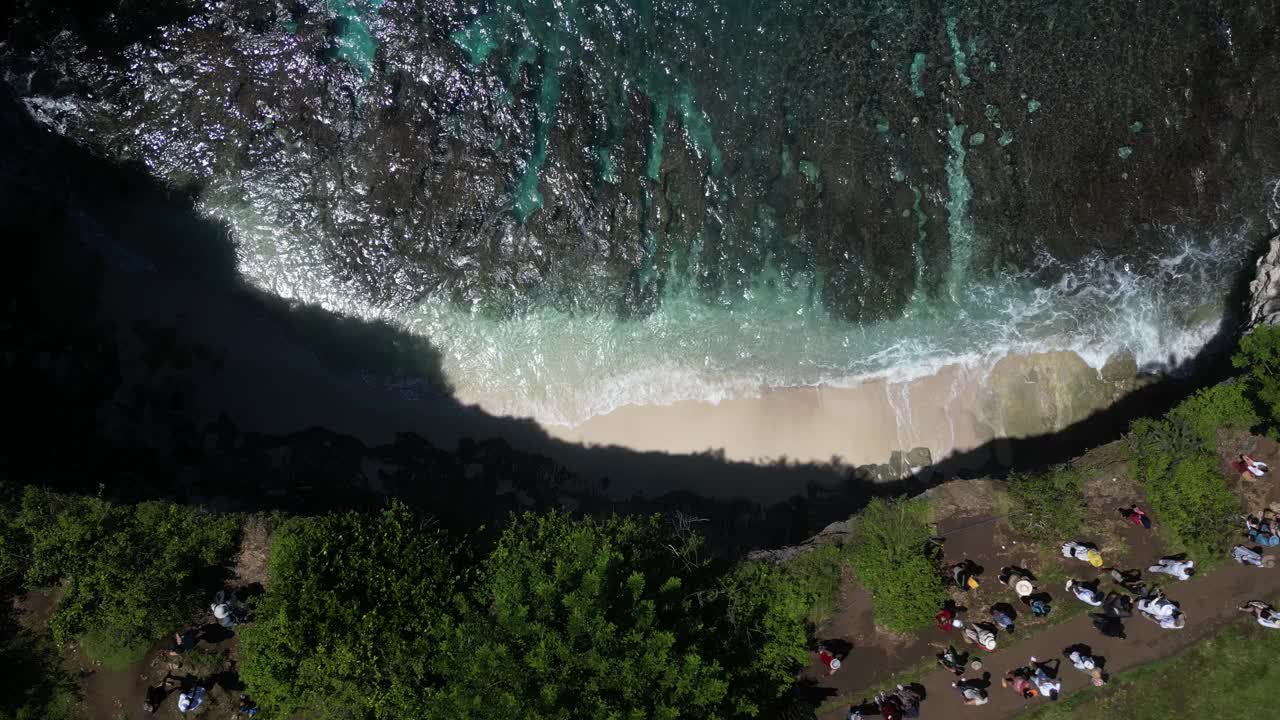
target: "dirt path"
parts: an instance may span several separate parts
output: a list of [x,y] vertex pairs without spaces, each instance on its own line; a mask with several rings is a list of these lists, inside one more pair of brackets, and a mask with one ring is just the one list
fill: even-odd
[[[1272,600],[1280,596],[1280,570],[1239,566],[1227,560],[1225,566],[1209,575],[1182,582],[1158,574],[1153,580],[1181,605],[1188,618],[1184,630],[1163,630],[1139,616],[1125,621],[1126,640],[1104,637],[1092,627],[1086,612],[1055,625],[1027,628],[1025,615],[1018,620],[1023,631],[1013,635],[1000,633],[1001,648],[990,654],[978,652],[990,674],[989,704],[967,708],[951,684],[956,676],[941,670],[930,671],[920,679],[928,694],[921,708],[923,717],[1006,717],[1047,699],[1024,700],[998,683],[1007,671],[1027,664],[1030,655],[1046,661],[1062,657],[1062,649],[1080,642],[1090,646],[1095,654],[1106,658],[1106,670],[1113,673],[1164,657],[1211,635],[1224,624],[1243,617],[1235,608],[1250,599]],[[973,514],[995,504],[986,480],[968,484],[950,484],[944,491],[965,499],[957,506],[954,497],[931,498],[932,503],[951,506],[938,528],[946,537],[945,552],[948,563],[968,558],[987,568],[980,591],[955,597],[970,608],[971,619],[986,620],[985,609],[994,602],[1007,602],[1021,609],[1014,592],[994,582],[995,571],[1008,563],[1030,568],[1044,579],[1073,576],[1084,581],[1101,576],[1085,564],[1055,556],[1034,558],[1013,539],[1007,526]],[[841,671],[828,677],[815,662],[805,673],[830,695],[823,702],[829,706],[836,699],[858,702],[862,691],[882,685],[895,676],[930,663],[937,651],[929,643],[964,645],[959,635],[931,629],[916,636],[897,637],[875,628],[869,596],[852,586],[844,599],[843,610],[822,629],[821,637],[844,639],[853,646]],[[1099,543],[1110,566],[1141,569],[1147,582],[1153,581],[1146,568],[1165,554],[1157,534],[1137,528],[1120,519],[1114,508],[1136,502],[1145,504],[1139,487],[1124,478],[1124,464],[1107,456],[1106,447],[1094,451],[1099,457],[1085,491],[1088,517],[1102,518],[1091,537],[1082,538]],[[1224,473],[1227,459],[1242,451],[1253,453],[1275,466],[1280,462],[1280,445],[1265,439],[1243,435],[1220,439]],[[1233,474],[1229,481],[1245,507],[1254,508],[1280,501],[1280,479],[1274,474],[1257,483],[1240,483]],[[1053,595],[1055,612],[1084,608],[1060,586],[1043,585]],[[1063,694],[1088,686],[1087,678],[1067,664],[1062,668]],[[820,715],[821,720],[844,720],[849,702]],[[970,672],[965,678],[981,677],[981,673]],[[1102,588],[1113,587],[1108,578]]]
[[[1045,661],[1062,657],[1062,649],[1077,643],[1088,644],[1098,656],[1106,657],[1106,670],[1114,673],[1159,659],[1210,636],[1225,623],[1244,618],[1235,608],[1247,600],[1280,596],[1280,570],[1239,566],[1233,563],[1212,574],[1167,586],[1169,596],[1180,603],[1187,617],[1187,627],[1182,630],[1163,630],[1145,619],[1134,617],[1125,622],[1127,639],[1105,638],[1093,628],[1086,616],[1077,617],[1061,625],[1047,629],[1023,642],[1000,649],[984,657],[984,672],[991,672],[990,703],[979,707],[966,707],[951,684],[956,676],[941,670],[931,672],[921,681],[926,689],[926,698],[921,707],[921,717],[947,717],[1006,718],[1028,707],[1049,701],[1039,698],[1024,700],[1012,691],[1000,687],[999,680],[1007,670],[1027,664],[1030,655]],[[1064,695],[1088,686],[1088,679],[1064,662],[1061,674]],[[819,716],[823,720],[845,720],[847,706]],[[931,631],[933,641],[957,640],[938,631]],[[850,664],[863,662],[856,654],[849,658]],[[965,677],[972,678],[980,676],[971,672]]]

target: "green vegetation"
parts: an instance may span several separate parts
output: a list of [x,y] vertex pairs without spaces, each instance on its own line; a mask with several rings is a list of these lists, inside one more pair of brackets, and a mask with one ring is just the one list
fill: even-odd
[[1217,447],[1217,433],[1219,429],[1247,430],[1259,424],[1261,420],[1248,396],[1247,385],[1239,382],[1226,382],[1207,388],[1201,389],[1181,403],[1168,413],[1167,417],[1170,422],[1181,427],[1199,442],[1204,449],[1211,452]]
[[1248,394],[1255,404],[1258,412],[1267,420],[1268,427],[1274,438],[1280,433],[1277,424],[1280,420],[1280,326],[1261,325],[1240,339],[1238,352],[1232,357],[1234,367],[1247,370],[1246,380]]
[[1239,512],[1238,503],[1227,484],[1216,456],[1216,429],[1221,426],[1248,427],[1256,418],[1240,390],[1229,385],[1219,385],[1196,394],[1175,408],[1163,419],[1142,419],[1133,423],[1127,439],[1131,457],[1131,470],[1144,485],[1149,502],[1158,519],[1161,532],[1174,550],[1185,550],[1204,563],[1219,558],[1230,547],[1234,533],[1234,516]]
[[853,521],[852,535],[849,543],[854,571],[862,584],[872,595],[877,624],[895,632],[910,632],[928,625],[941,605],[947,598],[935,553],[931,551],[930,538],[933,532],[928,522],[928,506],[922,499],[884,500],[876,497]]
[[1264,717],[1272,714],[1275,703],[1275,689],[1280,686],[1280,667],[1273,661],[1280,651],[1280,631],[1264,629],[1253,623],[1238,622],[1229,626],[1216,636],[1193,647],[1181,654],[1114,677],[1108,687],[1088,689],[1073,693],[1057,704],[1043,705],[1027,716],[1033,720],[1095,720],[1099,718],[1125,718],[1129,720],[1163,720],[1173,717],[1221,717],[1226,706],[1233,717]]
[[813,601],[773,565],[749,563],[722,570],[697,557],[697,536],[672,532],[657,518],[572,519],[560,513],[518,515],[483,559],[469,563],[454,555],[443,535],[424,527],[404,506],[396,505],[376,517],[348,514],[288,521],[273,539],[270,590],[258,607],[258,622],[242,631],[241,674],[250,692],[271,714],[376,718],[570,717],[574,708],[590,708],[593,715],[618,718],[735,717],[755,715],[785,693],[806,656],[808,629],[804,616]]
[[1240,382],[1227,382],[1199,391],[1178,405],[1162,419],[1145,418],[1135,421],[1127,438],[1131,469],[1143,485],[1162,532],[1174,550],[1185,550],[1204,562],[1220,558],[1233,541],[1238,503],[1226,482],[1217,457],[1217,434],[1219,429],[1247,430],[1262,421],[1250,399],[1248,385]]
[[452,554],[441,534],[425,527],[402,506],[397,505],[380,515],[369,517],[355,513],[288,520],[274,534],[270,564],[271,588],[257,608],[257,622],[241,631],[241,676],[257,701],[273,715],[355,716],[380,718],[411,717],[422,710],[431,687],[440,684],[441,672],[435,667],[443,639],[452,631],[450,607],[456,603]]
[[1085,472],[1068,466],[1063,466],[1039,475],[1016,474],[1010,478],[1008,488],[1011,504],[1008,522],[1013,528],[1034,540],[1057,543],[1066,538],[1075,537],[1083,526],[1085,503],[1083,491]]
[[177,505],[156,502],[116,506],[99,499],[62,495],[30,487],[21,498],[21,508],[13,525],[25,536],[23,544],[31,554],[24,574],[27,584],[35,587],[66,583],[65,593],[49,618],[53,639],[60,644],[83,637],[89,655],[118,668],[140,658],[150,642],[165,636],[188,621],[201,603],[204,585],[228,561],[235,542],[237,522],[234,516],[205,514]]
[[841,589],[841,581],[848,563],[848,556],[843,547],[835,543],[823,543],[782,564],[781,569],[787,579],[807,600],[809,607],[806,616],[809,622],[816,626],[826,621],[834,613]]

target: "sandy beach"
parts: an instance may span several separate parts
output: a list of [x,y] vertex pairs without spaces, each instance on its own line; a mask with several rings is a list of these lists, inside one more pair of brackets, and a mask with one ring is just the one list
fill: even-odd
[[825,386],[767,389],[757,397],[732,399],[716,403],[689,401],[663,406],[625,406],[576,426],[548,425],[545,429],[556,438],[589,445],[619,445],[635,449],[683,453],[717,452],[730,460],[771,464],[782,460],[805,462],[840,462],[853,465],[885,463],[893,451],[925,446],[938,459],[955,450],[968,450],[991,438],[978,416],[979,378],[984,374],[949,365],[936,374],[905,382],[869,381],[851,388]]

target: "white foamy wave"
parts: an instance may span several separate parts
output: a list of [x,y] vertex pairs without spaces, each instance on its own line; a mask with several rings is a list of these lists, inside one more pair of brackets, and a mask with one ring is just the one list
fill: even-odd
[[1003,356],[1070,350],[1098,369],[1116,352],[1132,352],[1141,369],[1170,372],[1197,354],[1218,330],[1231,280],[1244,263],[1248,242],[1239,235],[1203,243],[1187,239],[1170,242],[1174,250],[1160,257],[1107,258],[1098,254],[1065,266],[1045,256],[1035,270],[1007,274],[971,284],[945,298],[913,301],[898,319],[859,325],[833,318],[811,299],[818,295],[810,285],[761,281],[735,303],[714,305],[674,282],[656,312],[642,318],[622,320],[607,314],[573,314],[545,308],[507,319],[490,318],[435,297],[411,309],[374,307],[332,277],[316,244],[282,233],[249,210],[220,214],[236,230],[242,271],[256,283],[280,295],[360,317],[387,320],[424,337],[443,354],[444,369],[459,399],[496,414],[530,417],[547,424],[574,425],[627,405],[668,405],[683,401],[721,402],[787,387],[854,386],[875,380],[897,385],[933,375],[949,366],[960,366],[967,373],[985,373]]

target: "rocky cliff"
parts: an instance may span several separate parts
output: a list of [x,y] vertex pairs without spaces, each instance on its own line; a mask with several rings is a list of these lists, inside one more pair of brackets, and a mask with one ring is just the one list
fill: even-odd
[[1248,328],[1263,324],[1280,324],[1280,234],[1271,239],[1266,253],[1258,258],[1255,279],[1249,284],[1248,317]]

